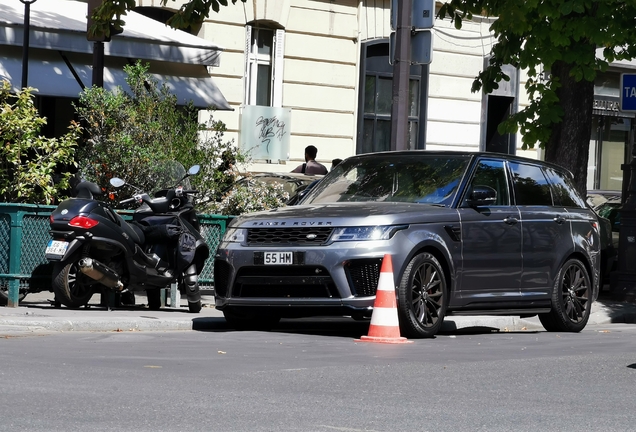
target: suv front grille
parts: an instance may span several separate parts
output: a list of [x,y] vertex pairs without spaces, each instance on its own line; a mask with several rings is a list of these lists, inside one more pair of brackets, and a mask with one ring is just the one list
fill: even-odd
[[232,297],[241,298],[261,297],[276,298],[339,298],[338,291],[330,275],[324,268],[315,266],[256,266],[242,268],[238,271],[232,291]]
[[252,228],[248,229],[247,244],[253,246],[267,246],[290,245],[312,245],[317,246],[325,244],[331,235],[333,227],[295,227],[293,228]]
[[354,296],[359,297],[374,296],[376,293],[379,279],[382,260],[381,258],[376,258],[372,259],[358,259],[349,261],[344,267],[351,287],[353,287],[353,292]]

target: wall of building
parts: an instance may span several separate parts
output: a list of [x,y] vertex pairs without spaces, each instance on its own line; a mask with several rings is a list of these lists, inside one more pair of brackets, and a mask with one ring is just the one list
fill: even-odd
[[[219,14],[212,12],[202,25],[199,36],[211,41],[223,48],[220,66],[208,70],[234,110],[211,113],[214,118],[223,121],[227,126],[226,138],[239,142],[240,114],[244,96],[245,48],[245,25],[254,20],[268,20],[285,28],[283,91],[282,107],[291,108],[290,141],[290,159],[285,165],[276,163],[256,163],[249,168],[254,171],[289,171],[304,161],[304,147],[311,144],[319,149],[318,160],[327,164],[334,158],[342,158],[355,154],[360,48],[363,41],[379,38],[388,38],[390,31],[390,0],[281,0],[275,1],[255,0],[222,7]],[[436,20],[433,37],[434,52],[430,70],[426,148],[479,151],[482,113],[482,94],[470,92],[473,79],[483,67],[484,59],[490,51],[493,40],[488,30],[490,19],[465,20],[461,30],[456,30],[449,20]],[[159,7],[160,0],[140,0],[138,5]],[[537,151],[522,152],[519,148],[519,154],[536,158]],[[168,4],[178,8],[183,0]],[[520,109],[528,102],[522,95]]]
[[354,0],[333,2],[308,0],[288,0],[273,2],[259,1],[235,4],[222,9],[219,14],[212,13],[202,26],[200,36],[213,41],[225,49],[221,57],[221,65],[209,71],[235,111],[213,113],[214,118],[221,120],[228,126],[227,138],[239,141],[240,112],[244,97],[245,25],[254,20],[269,20],[285,28],[283,90],[282,106],[292,109],[290,129],[290,159],[286,165],[258,163],[249,168],[254,171],[289,171],[304,161],[304,147],[314,145],[319,149],[318,160],[326,163],[335,158],[341,158],[355,154],[355,117],[356,113],[359,46],[358,39],[358,3]]

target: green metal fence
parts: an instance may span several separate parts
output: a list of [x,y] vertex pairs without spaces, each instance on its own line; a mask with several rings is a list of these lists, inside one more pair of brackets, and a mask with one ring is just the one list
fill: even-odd
[[[30,292],[51,291],[50,281],[52,269],[44,255],[45,248],[50,237],[49,232],[49,216],[56,207],[41,205],[0,203],[0,290],[4,291],[8,296],[7,306],[13,307],[18,306],[19,298]],[[203,214],[198,216],[201,224],[201,233],[210,248],[211,253],[203,269],[199,279],[201,289],[210,289],[214,286],[213,270],[214,254],[232,216],[213,215]],[[124,219],[130,220],[132,216],[132,211],[120,211]]]

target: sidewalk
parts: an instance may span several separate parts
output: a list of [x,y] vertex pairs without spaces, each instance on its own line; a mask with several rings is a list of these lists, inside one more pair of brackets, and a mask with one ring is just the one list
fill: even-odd
[[93,296],[88,306],[77,309],[70,309],[63,306],[59,308],[53,307],[54,294],[49,291],[27,295],[18,308],[0,307],[0,335],[10,332],[91,331],[147,331],[186,330],[220,328],[226,324],[222,313],[213,307],[214,300],[211,295],[202,295],[203,308],[199,314],[189,313],[186,298],[182,298],[178,308],[165,307],[158,311],[152,311],[146,307],[147,300],[145,295],[136,295],[136,305],[112,309],[100,305],[101,299],[99,293]]
[[[28,295],[18,308],[0,307],[0,336],[17,333],[32,332],[85,331],[150,331],[227,329],[222,313],[214,308],[214,299],[211,293],[202,295],[203,308],[199,314],[188,313],[186,298],[182,298],[180,308],[168,307],[158,311],[151,311],[145,307],[146,299],[144,295],[136,296],[136,305],[112,309],[100,305],[100,295],[94,295],[88,308],[70,309],[65,307],[55,308],[51,302],[54,296],[51,291]],[[445,318],[441,333],[451,333],[459,330],[482,329],[490,329],[496,331],[542,331],[543,328],[537,317],[524,319],[514,316],[450,316]],[[605,325],[615,323],[636,323],[636,304],[615,302],[602,297],[592,305],[592,312],[588,325]]]

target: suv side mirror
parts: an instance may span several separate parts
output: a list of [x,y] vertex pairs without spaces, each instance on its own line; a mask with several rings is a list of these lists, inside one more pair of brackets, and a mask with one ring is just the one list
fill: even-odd
[[497,197],[497,193],[495,189],[491,187],[483,185],[474,186],[467,200],[467,202],[470,206],[474,207],[492,205],[496,203]]

